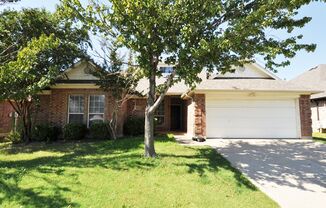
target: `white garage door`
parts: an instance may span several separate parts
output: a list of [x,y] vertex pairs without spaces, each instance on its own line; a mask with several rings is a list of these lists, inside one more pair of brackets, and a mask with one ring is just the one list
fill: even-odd
[[207,138],[218,138],[299,138],[297,127],[298,126],[296,116],[296,104],[295,99],[283,100],[227,100],[209,99],[209,96],[206,100],[206,106]]

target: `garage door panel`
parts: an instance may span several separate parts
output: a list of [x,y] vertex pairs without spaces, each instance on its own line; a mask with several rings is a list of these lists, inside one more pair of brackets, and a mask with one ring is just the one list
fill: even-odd
[[239,107],[254,108],[275,108],[275,106],[279,107],[280,108],[291,108],[295,107],[295,103],[294,102],[290,102],[287,100],[272,101],[271,103],[271,100],[228,100],[212,99],[208,99],[207,102],[207,107],[210,108],[210,107],[214,108],[231,108],[235,107],[235,108]]
[[240,138],[298,138],[297,131],[296,103],[294,99],[284,100],[216,100],[207,98],[206,104],[207,134],[208,137]]
[[[294,109],[288,108],[264,109],[266,108],[210,108],[209,110],[211,114],[214,114],[213,118],[234,118],[235,116],[241,118],[267,118],[265,117],[272,118],[284,118],[295,117],[294,113]],[[246,113],[244,114],[243,112],[245,109]]]
[[[222,136],[223,135],[229,135],[225,137],[223,136],[220,138],[293,138],[290,136],[285,136],[288,135],[292,135],[292,131],[291,129],[287,129],[280,131],[275,131],[271,129],[268,130],[264,129],[239,129],[238,131],[234,131],[234,129],[225,129],[220,132]],[[249,136],[243,137],[243,131],[246,131],[246,134],[250,135],[254,135],[253,136]],[[272,137],[270,136],[273,135]]]
[[218,120],[220,119],[213,120],[214,124],[214,126],[217,126],[225,128],[225,127],[230,128],[234,128],[236,127],[237,129],[242,128],[290,128],[295,128],[296,126],[292,121],[291,119],[285,119],[281,121],[283,122],[279,122],[279,119],[269,119],[267,120],[262,118],[260,119],[255,119],[255,121],[251,121],[247,118],[238,118],[235,120]]

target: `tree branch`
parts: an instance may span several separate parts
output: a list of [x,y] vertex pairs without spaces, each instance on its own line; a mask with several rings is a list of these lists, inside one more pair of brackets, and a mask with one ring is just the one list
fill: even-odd
[[21,113],[19,107],[14,104],[9,98],[8,100],[9,104],[10,104],[18,115],[21,116]]
[[175,78],[176,73],[176,69],[174,69],[167,79],[164,85],[165,85],[165,89],[163,91],[157,99],[154,104],[149,110],[149,113],[153,113],[158,107],[163,100],[168,90],[171,86],[174,76]]

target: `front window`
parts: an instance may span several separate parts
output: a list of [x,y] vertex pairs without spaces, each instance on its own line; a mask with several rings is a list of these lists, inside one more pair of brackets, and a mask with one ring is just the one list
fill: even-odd
[[103,122],[104,120],[104,110],[105,96],[103,95],[90,95],[89,98],[89,106],[88,125],[90,126],[94,123],[99,122]]
[[173,69],[173,67],[169,66],[165,66],[167,67],[160,67],[160,69],[161,73],[165,73],[169,74],[172,73]]
[[84,119],[84,96],[78,95],[72,95],[70,96],[69,97],[68,118],[68,122],[71,123],[76,123],[80,124],[83,123]]
[[163,100],[157,109],[155,115],[156,124],[158,125],[162,125],[164,122],[164,117],[165,113],[164,108],[164,102]]

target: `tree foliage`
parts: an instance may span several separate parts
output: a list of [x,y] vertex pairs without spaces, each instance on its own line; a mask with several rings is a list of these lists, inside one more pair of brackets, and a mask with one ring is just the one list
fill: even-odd
[[[163,99],[168,89],[176,82],[182,80],[191,87],[195,87],[196,83],[201,81],[197,75],[204,69],[209,71],[217,70],[223,73],[232,71],[232,66],[241,66],[245,63],[254,61],[255,54],[263,57],[268,68],[274,70],[278,67],[289,65],[289,59],[295,56],[296,52],[300,50],[312,51],[316,48],[314,44],[302,44],[297,41],[303,39],[301,35],[295,36],[290,34],[294,28],[302,27],[310,21],[310,17],[297,18],[298,10],[312,0],[276,0],[272,1],[258,0],[245,1],[241,0],[218,1],[213,0],[126,0],[94,1],[86,6],[82,5],[79,0],[62,0],[62,9],[66,15],[82,21],[91,29],[106,35],[116,36],[123,46],[136,52],[139,65],[144,71],[144,75],[149,81],[149,88],[145,118],[145,155],[150,156],[155,156],[153,137],[153,115],[156,109]],[[157,66],[159,62],[175,65],[174,70],[162,86],[156,87],[156,77],[161,75]],[[289,34],[290,38],[280,39],[269,35],[267,30],[286,30]],[[285,56],[281,63],[274,60],[279,56]]]
[[74,63],[77,59],[85,56],[86,52],[85,43],[88,39],[87,31],[75,27],[69,22],[62,21],[58,15],[50,13],[44,10],[34,9],[24,9],[21,11],[6,10],[0,13],[0,90],[0,100],[8,100],[16,111],[22,120],[24,125],[23,134],[26,141],[30,140],[31,120],[31,113],[33,101],[37,94],[54,82],[60,72]]
[[20,1],[21,0],[0,0],[0,5],[2,5],[6,3],[12,3]]
[[110,41],[103,39],[101,45],[103,55],[100,55],[100,58],[103,59],[102,70],[97,70],[93,71],[93,75],[94,75],[100,79],[97,82],[101,89],[102,89],[111,93],[113,102],[111,106],[112,110],[110,119],[108,123],[110,130],[111,135],[113,139],[117,139],[117,128],[119,112],[123,104],[125,104],[128,99],[135,94],[140,95],[136,90],[137,83],[139,78],[135,72],[134,74],[134,69],[129,63],[125,69],[123,66],[126,65],[123,61],[123,57],[119,55],[118,51],[120,47],[116,41]]

